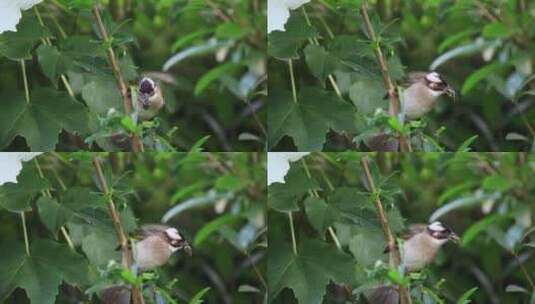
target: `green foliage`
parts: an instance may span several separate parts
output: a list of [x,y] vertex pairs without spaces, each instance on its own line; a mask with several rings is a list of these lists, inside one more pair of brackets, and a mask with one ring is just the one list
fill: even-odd
[[[0,69],[5,72],[0,75],[0,96],[8,102],[1,118],[0,148],[4,150],[64,151],[81,150],[131,151],[132,147],[126,138],[134,134],[140,137],[146,150],[188,150],[201,139],[211,134],[205,144],[208,150],[260,150],[264,148],[264,98],[266,94],[265,47],[265,3],[252,7],[247,0],[190,5],[187,1],[117,1],[59,0],[51,3],[42,3],[24,12],[16,32],[5,32],[0,35]],[[137,114],[132,115],[133,127],[122,127],[108,121],[111,109],[126,117],[123,101],[107,53],[108,46],[113,49],[126,86],[135,88],[141,76],[150,76],[161,87],[166,103],[152,126],[136,121]],[[95,5],[99,6],[104,27],[110,39],[103,41],[91,9]],[[252,134],[256,140],[240,140],[242,134]],[[28,90],[32,99],[23,99]],[[49,94],[40,94],[44,88]]]
[[[299,161],[291,163],[284,183],[274,183],[269,186],[269,218],[268,277],[271,303],[332,303],[361,302],[370,289],[382,284],[394,285],[401,284],[410,289],[413,303],[489,303],[494,300],[503,303],[528,303],[531,296],[530,285],[531,273],[507,265],[516,264],[518,257],[532,255],[534,205],[530,203],[535,192],[535,186],[529,178],[535,171],[531,165],[535,155],[519,153],[387,153],[379,154],[350,152],[336,153],[312,153]],[[441,248],[432,263],[426,268],[418,272],[404,273],[402,268],[390,268],[385,250],[385,238],[373,200],[380,198],[390,227],[397,236],[402,236],[407,225],[441,220],[462,238],[460,246],[448,243]],[[371,193],[360,163],[363,155],[371,159],[370,168],[376,191]],[[523,282],[506,289],[500,281]],[[523,267],[530,270],[534,261],[523,261]],[[474,280],[473,273],[465,269],[477,269],[478,279]],[[309,183],[315,187],[302,187]]]
[[[478,137],[470,145],[470,149],[476,151],[530,151],[534,148],[533,125],[535,111],[528,105],[532,102],[534,59],[532,50],[535,39],[534,22],[528,12],[533,9],[533,1],[505,1],[397,1],[391,2],[369,1],[365,4],[376,36],[376,41],[370,41],[360,11],[359,1],[330,1],[310,2],[290,12],[290,17],[285,27],[287,31],[274,31],[268,35],[270,92],[276,107],[286,103],[286,110],[293,106],[286,96],[294,87],[298,94],[312,86],[324,92],[336,93],[338,101],[353,105],[351,109],[345,109],[355,117],[343,135],[333,127],[326,136],[325,128],[318,129],[307,125],[307,133],[281,133],[276,122],[286,118],[295,130],[300,118],[287,118],[288,111],[269,111],[269,148],[276,151],[313,150],[335,151],[349,149],[368,149],[365,145],[371,137],[382,132],[392,136],[400,130],[409,141],[413,151],[464,151],[467,139]],[[406,85],[405,73],[436,70],[458,93],[454,104],[440,97],[435,108],[421,119],[408,122],[398,118],[399,124],[393,125],[387,120],[377,119],[378,109],[387,114],[390,101],[384,98],[386,91],[374,49],[381,48],[388,73],[398,87]],[[295,85],[291,82],[288,59],[292,60]],[[302,146],[309,138],[317,138],[314,146]],[[329,108],[330,102],[323,101],[322,105]]]
[[0,266],[0,300],[4,301],[12,292],[17,287],[23,288],[26,292],[30,300],[35,303],[53,304],[58,293],[59,284],[63,282],[76,286],[80,286],[87,283],[91,273],[89,265],[82,256],[74,252],[64,244],[60,244],[50,240],[35,240],[30,248],[30,254],[26,254],[23,243],[2,243],[3,256]]
[[[66,303],[79,302],[96,303],[100,293],[104,288],[119,284],[135,284],[143,287],[147,304],[157,298],[165,299],[165,303],[218,303],[228,299],[235,303],[261,303],[268,293],[264,281],[266,230],[265,158],[262,154],[248,153],[210,154],[193,151],[188,153],[64,153],[40,155],[37,160],[45,178],[36,170],[34,161],[25,163],[16,183],[6,183],[0,187],[0,238],[5,249],[0,262],[0,302],[35,303]],[[179,249],[163,267],[142,273],[136,268],[127,269],[122,266],[116,231],[110,216],[107,202],[112,199],[123,227],[134,245],[137,228],[144,224],[163,223],[176,227],[193,248],[191,258]],[[105,196],[95,178],[95,172],[91,160],[95,156],[101,159],[105,178],[110,192]],[[29,247],[29,255],[25,248],[26,236]],[[20,211],[24,211],[24,223]],[[73,288],[80,291],[72,294]]]

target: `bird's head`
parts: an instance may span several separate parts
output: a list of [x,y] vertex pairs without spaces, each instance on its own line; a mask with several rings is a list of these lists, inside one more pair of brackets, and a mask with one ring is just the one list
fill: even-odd
[[435,221],[428,225],[426,230],[428,234],[438,242],[442,244],[448,242],[446,241],[451,241],[455,243],[459,243],[460,239],[451,229],[442,223],[438,221]]
[[192,255],[192,251],[191,247],[187,241],[182,237],[176,228],[172,227],[165,229],[165,234],[167,238],[167,240],[172,251],[173,252],[175,252],[182,249],[190,256]]
[[433,71],[425,74],[425,82],[427,86],[436,96],[441,96],[439,95],[445,94],[450,97],[455,101],[456,97],[456,93],[454,89],[445,81],[439,73]]

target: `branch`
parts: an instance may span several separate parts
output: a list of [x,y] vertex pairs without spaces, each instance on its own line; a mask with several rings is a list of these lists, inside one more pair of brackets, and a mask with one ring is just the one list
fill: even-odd
[[[115,229],[122,253],[122,258],[123,266],[130,269],[133,262],[133,255],[128,246],[128,239],[122,226],[120,218],[118,214],[111,194],[108,187],[106,180],[105,180],[100,162],[96,154],[93,154],[92,158],[92,162],[95,169],[96,175],[99,185],[108,201],[107,200],[108,211]],[[138,286],[132,285],[132,298],[134,304],[144,304],[144,300],[141,291]]]
[[[389,97],[390,101],[390,107],[389,111],[391,116],[397,117],[399,113],[400,109],[400,104],[399,99],[396,93],[396,89],[389,75],[387,66],[385,62],[384,56],[380,47],[372,25],[368,16],[366,6],[366,1],[362,1],[360,9],[360,12],[363,18],[367,33],[369,37],[373,44],[374,52],[380,67],[381,74],[385,88]],[[400,145],[401,151],[407,152],[411,150],[406,138],[400,134]]]
[[[115,56],[107,31],[103,23],[98,6],[95,4],[92,8],[92,12],[94,16],[98,30],[102,38],[106,44],[109,44],[107,48],[107,53],[109,64],[111,65],[112,71],[117,83],[118,88],[122,97],[124,110],[126,115],[130,115],[132,108],[132,103],[128,94],[128,88],[125,82],[118,63]],[[131,134],[132,146],[132,150],[135,152],[143,152],[143,145],[140,139],[136,134]]]
[[[396,246],[396,242],[392,232],[389,226],[388,220],[385,213],[379,196],[377,193],[373,179],[371,173],[370,173],[368,157],[365,156],[361,158],[361,165],[364,170],[365,174],[370,190],[372,194],[375,198],[374,202],[382,228],[383,232],[389,248],[389,261],[391,267],[397,270],[399,267],[401,261],[400,254]],[[401,285],[398,285],[399,292],[400,296],[400,304],[411,304],[411,299],[407,288]]]

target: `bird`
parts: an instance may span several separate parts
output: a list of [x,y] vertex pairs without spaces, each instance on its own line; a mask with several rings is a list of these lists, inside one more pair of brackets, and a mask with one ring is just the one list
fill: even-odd
[[[444,79],[438,72],[434,71],[428,72],[410,72],[407,79],[401,83],[402,93],[400,100],[401,113],[406,120],[413,120],[421,118],[432,110],[436,105],[439,97],[443,95],[450,96],[455,102],[456,96],[456,92]],[[372,135],[365,141],[366,146],[373,151],[397,151],[399,146],[399,140],[390,135],[382,132],[381,133]],[[393,116],[392,104],[389,110],[389,114]],[[385,97],[387,99],[388,93]]]
[[[401,262],[407,272],[413,272],[421,270],[432,262],[441,247],[449,241],[458,243],[460,239],[448,226],[438,221],[435,221],[429,224],[415,224],[410,226],[408,232],[400,238],[403,239],[401,254]],[[368,291],[367,297],[369,304],[399,304],[399,292],[395,287],[391,286],[381,285]],[[384,253],[389,253],[389,247],[386,247]]]
[[161,109],[165,104],[165,102],[160,88],[158,84],[149,77],[143,77],[140,81],[138,86],[137,107],[138,114],[138,118],[143,121],[149,120],[156,116]]
[[134,256],[134,260],[140,270],[147,270],[164,265],[175,252],[182,249],[190,256],[192,254],[190,245],[188,243],[181,235],[177,229],[170,226],[159,224],[147,224],[142,226],[141,227],[134,238],[138,240],[135,244],[133,252]]
[[[148,271],[164,265],[167,263],[172,255],[180,250],[184,250],[190,257],[192,254],[192,250],[188,242],[182,236],[176,228],[167,225],[159,224],[144,224],[136,232],[133,238],[136,242],[133,250],[134,266],[142,272]],[[129,286],[121,285],[116,285],[104,289],[100,294],[101,301],[105,304],[129,304],[131,299],[131,290]]]
[[406,82],[401,85],[405,87],[401,100],[401,110],[402,112],[408,120],[414,120],[422,117],[435,107],[439,96],[443,95],[447,95],[455,100],[455,91],[443,78],[438,72],[432,71],[430,72],[415,72],[409,73],[409,76]]

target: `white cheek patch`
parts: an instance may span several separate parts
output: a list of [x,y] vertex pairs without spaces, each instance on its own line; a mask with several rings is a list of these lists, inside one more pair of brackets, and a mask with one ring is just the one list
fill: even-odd
[[437,222],[434,222],[429,225],[429,229],[433,231],[445,231],[446,229],[440,222],[436,221]]
[[174,253],[175,252],[180,248],[169,245],[168,247],[170,251]]
[[424,77],[428,80],[427,81],[435,83],[441,83],[443,82],[438,73],[434,72],[432,72],[428,74]]
[[182,238],[179,233],[177,229],[173,228],[169,228],[165,231],[169,238],[175,240],[182,240]]
[[443,92],[445,91],[442,91],[430,90],[430,95],[434,97],[437,97],[445,93]]

